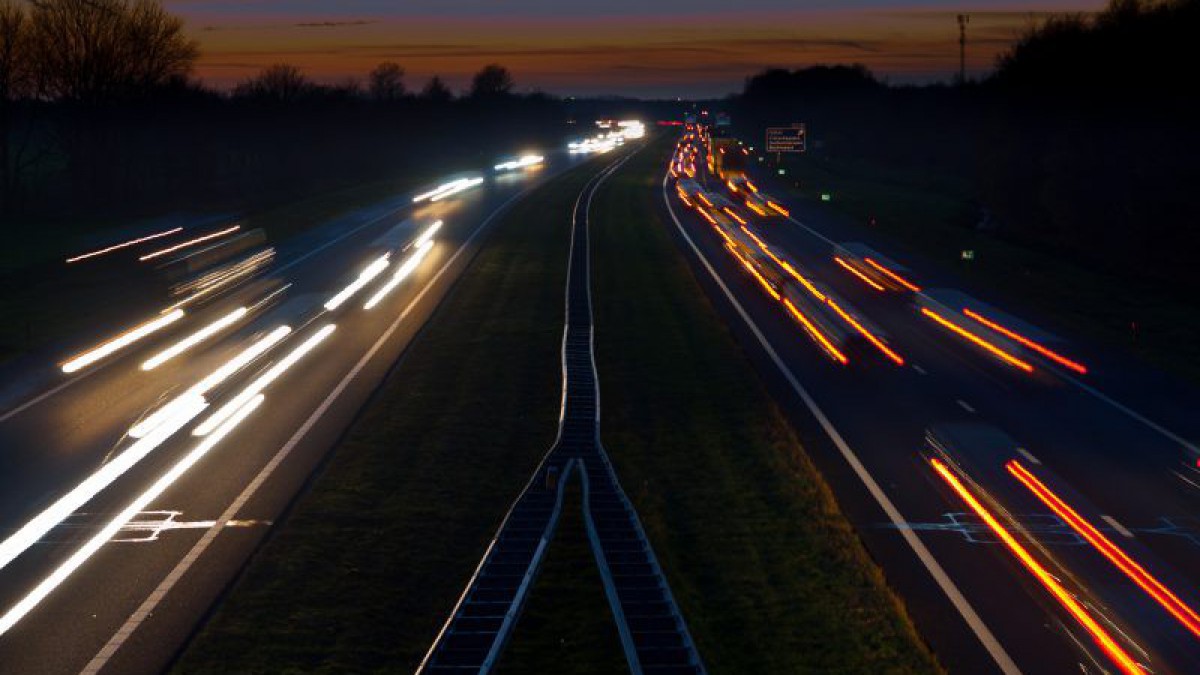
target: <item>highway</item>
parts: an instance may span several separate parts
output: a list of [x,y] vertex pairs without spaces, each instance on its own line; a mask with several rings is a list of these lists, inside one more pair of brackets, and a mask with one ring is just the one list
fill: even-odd
[[[687,132],[671,157],[662,181],[662,211],[694,270],[790,417],[876,560],[905,601],[921,632],[951,672],[1061,673],[1066,672],[1200,672],[1200,592],[1199,487],[1187,439],[1200,439],[1196,391],[1122,355],[1048,329],[1055,321],[997,301],[970,276],[939,273],[926,260],[891,253],[885,238],[818,205],[768,196],[784,194],[782,179],[751,168],[753,198],[710,171],[706,137]],[[839,309],[863,329],[838,318]]]
[[[101,326],[63,353],[33,355],[22,384],[39,386],[3,397],[0,419],[0,597],[0,671],[17,673],[160,672],[172,658],[376,389],[483,242],[489,225],[509,206],[546,178],[588,161],[588,152],[514,158],[511,165],[478,167],[417,195],[402,195],[359,210],[278,244],[266,275],[202,307],[187,306],[182,317],[76,371],[72,356],[156,315],[131,313],[127,326]],[[176,354],[148,371],[141,367],[148,359],[183,341]],[[147,240],[137,250],[154,251],[159,244]]]

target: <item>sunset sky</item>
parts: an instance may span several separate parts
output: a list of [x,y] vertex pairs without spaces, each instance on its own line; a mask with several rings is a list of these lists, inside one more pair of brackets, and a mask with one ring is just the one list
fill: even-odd
[[406,68],[409,88],[420,88],[432,74],[440,74],[455,90],[465,87],[472,73],[487,62],[499,62],[513,71],[520,90],[539,89],[562,95],[617,94],[656,97],[720,96],[739,89],[745,76],[767,67],[801,67],[817,63],[862,63],[892,82],[946,81],[958,68],[956,13],[969,12],[968,68],[977,75],[990,70],[997,54],[1028,26],[1047,12],[1089,12],[1103,8],[1104,0],[1046,0],[1038,3],[887,0],[655,0],[609,0],[602,2],[531,0],[348,0],[166,0],[167,8],[186,19],[188,32],[200,42],[202,54],[196,74],[209,84],[226,87],[275,62],[293,63],[319,81],[334,82],[362,76],[380,61],[396,61]]

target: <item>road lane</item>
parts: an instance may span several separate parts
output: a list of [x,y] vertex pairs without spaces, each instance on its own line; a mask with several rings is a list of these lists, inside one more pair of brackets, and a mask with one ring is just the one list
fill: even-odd
[[[186,586],[154,614],[156,620],[133,636],[152,634],[149,644],[130,649],[135,657],[115,669],[121,672],[155,672],[168,662],[212,600],[222,590],[262,536],[265,525],[280,512],[365,401],[478,248],[487,223],[526,187],[581,162],[558,159],[525,180],[509,179],[408,211],[425,219],[442,218],[446,221],[424,263],[371,313],[362,311],[359,297],[339,311],[337,337],[317,349],[313,359],[266,391],[263,407],[195,469],[154,504],[153,509],[182,512],[176,520],[204,522],[221,514],[326,395],[377,339],[376,352],[343,387],[341,396],[325,405],[325,413],[304,437],[294,442],[291,455],[264,489],[248,499],[246,509],[258,514],[249,526],[225,528],[205,557],[203,572],[187,576]],[[76,672],[89,662],[201,535],[202,527],[167,530],[155,542],[111,544],[102,548],[82,569],[9,633],[0,637],[0,662],[49,672]],[[367,228],[287,271],[296,284],[290,296],[314,295],[326,300],[361,266],[370,242],[404,216]],[[90,513],[111,513],[195,442],[191,438],[176,438],[87,506]],[[42,545],[4,571],[0,599],[11,601],[54,561],[63,559],[78,543],[78,535],[70,541]],[[196,356],[195,372],[172,371],[172,379],[185,383],[223,357],[204,352]],[[110,414],[109,428],[124,429],[135,419],[122,410]],[[91,466],[107,449],[85,443],[79,453],[92,452]],[[379,338],[406,305],[405,317],[384,341]],[[38,425],[22,418],[50,407],[36,406],[17,418],[29,429]],[[111,369],[124,372],[139,361],[130,356]],[[221,353],[229,339],[211,351]],[[70,393],[86,399],[82,388]],[[70,627],[65,640],[62,627]]]
[[[1012,561],[979,552],[988,548],[951,520],[955,506],[942,487],[930,481],[930,468],[919,459],[924,426],[936,422],[968,419],[993,423],[1010,432],[1030,452],[1052,466],[1090,497],[1107,496],[1100,503],[1122,522],[1155,523],[1164,516],[1176,520],[1195,512],[1195,497],[1167,480],[1166,465],[1178,461],[1177,446],[1133,417],[1117,414],[1102,401],[1053,378],[1019,376],[917,315],[909,300],[876,291],[838,265],[832,256],[838,238],[808,227],[798,228],[781,218],[763,218],[744,212],[773,247],[779,247],[809,275],[826,284],[887,333],[891,345],[912,363],[901,370],[879,358],[843,367],[831,362],[735,263],[709,225],[675,202],[702,255],[714,266],[765,337],[818,402],[832,424],[860,454],[869,474],[877,477],[933,553],[1025,672],[1059,672],[1093,660],[1093,649],[1077,650],[1070,643],[1088,641],[1062,622],[1060,609],[1046,603],[1045,594],[1012,570]],[[858,527],[916,614],[918,622],[947,664],[971,673],[980,670],[979,649],[963,650],[962,635],[945,621],[947,604],[929,596],[938,593],[911,572],[913,553],[895,549],[880,532],[878,510],[860,507],[862,487],[845,480],[845,468],[818,453],[818,464],[832,478],[842,500],[850,498]],[[1147,646],[1156,668],[1195,669],[1196,645],[1180,639],[1175,626],[1164,626],[1146,598],[1130,598],[1134,640]],[[1197,569],[1197,547],[1186,536],[1163,534],[1151,546],[1168,571]],[[1079,547],[1070,564],[1099,586],[1103,596],[1125,602],[1103,561]],[[763,371],[778,381],[778,364],[767,362]],[[1031,535],[1043,513],[1032,513]],[[784,391],[781,401],[795,400],[796,392]],[[1120,506],[1136,502],[1137,516]],[[1011,499],[1014,486],[1004,484],[1005,499]],[[743,323],[734,311],[730,324]],[[1141,499],[1142,489],[1154,493]]]

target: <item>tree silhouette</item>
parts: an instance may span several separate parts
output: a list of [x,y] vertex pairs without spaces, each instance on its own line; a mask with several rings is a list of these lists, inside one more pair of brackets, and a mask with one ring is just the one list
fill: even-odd
[[421,97],[432,102],[444,103],[453,100],[453,94],[440,77],[435,75],[429,81],[421,92]]
[[295,65],[280,63],[267,66],[256,76],[240,83],[234,89],[234,96],[283,103],[294,102],[310,94],[315,87]]
[[406,91],[403,81],[405,70],[399,65],[393,62],[382,62],[369,73],[369,92],[372,99],[378,101],[394,101],[403,97]]
[[38,0],[31,3],[30,18],[29,52],[43,94],[48,97],[86,103],[97,103],[146,96],[155,89],[189,73],[198,55],[198,44],[184,35],[182,20],[167,13],[159,2],[152,0]]
[[514,86],[514,82],[511,73],[501,65],[493,63],[485,66],[473,76],[470,96],[477,99],[494,98],[509,95]]

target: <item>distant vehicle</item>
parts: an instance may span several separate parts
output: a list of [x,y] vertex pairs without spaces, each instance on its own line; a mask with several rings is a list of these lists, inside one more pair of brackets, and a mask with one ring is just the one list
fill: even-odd
[[746,168],[746,154],[742,152],[741,147],[735,139],[713,135],[710,139],[708,156],[710,172],[725,181],[735,178],[744,179]]

